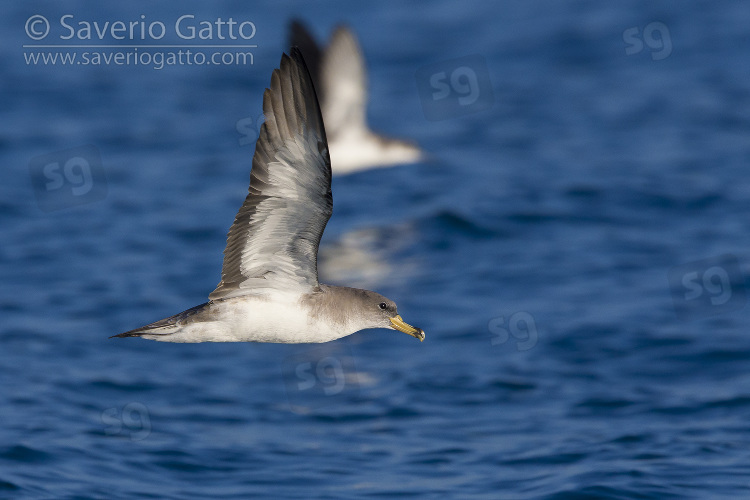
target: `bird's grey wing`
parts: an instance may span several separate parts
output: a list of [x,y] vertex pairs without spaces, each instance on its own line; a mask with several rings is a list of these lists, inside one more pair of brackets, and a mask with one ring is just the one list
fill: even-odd
[[326,97],[321,103],[328,133],[332,137],[346,131],[366,130],[367,80],[366,70],[363,56],[356,37],[348,27],[339,26],[334,32],[322,58],[320,72],[320,84]]
[[300,51],[292,48],[290,56],[282,55],[280,68],[273,71],[270,88],[265,90],[263,102],[265,121],[261,128],[253,159],[249,192],[229,231],[224,256],[221,282],[209,296],[210,300],[261,293],[268,289],[296,291],[307,291],[318,286],[317,267],[317,250],[325,227],[332,213],[331,170],[326,136],[320,110],[312,81]]
[[314,37],[307,28],[300,20],[294,19],[289,26],[289,45],[290,49],[295,46],[299,48],[302,54],[313,81],[319,102],[324,102],[325,96],[319,79],[321,60],[321,50]]

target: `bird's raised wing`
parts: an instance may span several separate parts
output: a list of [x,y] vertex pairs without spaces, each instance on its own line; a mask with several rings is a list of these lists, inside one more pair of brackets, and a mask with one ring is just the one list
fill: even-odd
[[321,101],[326,122],[326,127],[331,137],[344,132],[366,129],[366,108],[368,96],[366,70],[363,55],[355,36],[349,28],[344,26],[339,26],[334,32],[321,60],[319,80],[325,99]]
[[249,192],[229,231],[224,256],[221,282],[209,296],[211,300],[261,293],[269,289],[306,292],[318,286],[317,267],[317,250],[325,227],[332,213],[331,172],[326,135],[317,98],[310,75],[299,50],[291,49],[291,56],[283,55],[279,68],[273,71],[270,88],[265,90],[263,102],[265,121],[261,128],[253,159]]

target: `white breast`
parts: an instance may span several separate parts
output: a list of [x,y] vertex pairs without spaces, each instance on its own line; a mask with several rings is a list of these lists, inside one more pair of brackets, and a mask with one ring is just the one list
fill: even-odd
[[181,330],[170,335],[147,336],[154,340],[185,343],[202,342],[258,342],[281,343],[315,343],[326,342],[340,338],[355,332],[348,325],[328,324],[310,316],[307,308],[300,303],[299,296],[285,294],[271,297],[244,296],[230,299],[217,303],[218,313],[213,321],[192,322],[184,326]]

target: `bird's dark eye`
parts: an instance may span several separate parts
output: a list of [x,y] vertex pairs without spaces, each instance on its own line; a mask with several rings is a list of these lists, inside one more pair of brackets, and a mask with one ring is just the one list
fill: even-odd
[[380,303],[379,306],[380,309],[383,310],[387,309],[387,304],[385,303]]

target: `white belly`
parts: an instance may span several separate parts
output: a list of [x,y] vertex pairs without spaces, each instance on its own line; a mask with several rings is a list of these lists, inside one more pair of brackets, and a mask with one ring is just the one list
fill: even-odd
[[247,296],[222,301],[219,305],[218,313],[210,321],[190,322],[177,332],[166,335],[143,335],[144,338],[160,341],[184,343],[207,342],[257,342],[280,343],[318,343],[331,341],[348,335],[354,332],[346,325],[329,325],[310,317],[306,308],[300,305],[297,297],[282,296],[274,300]]

